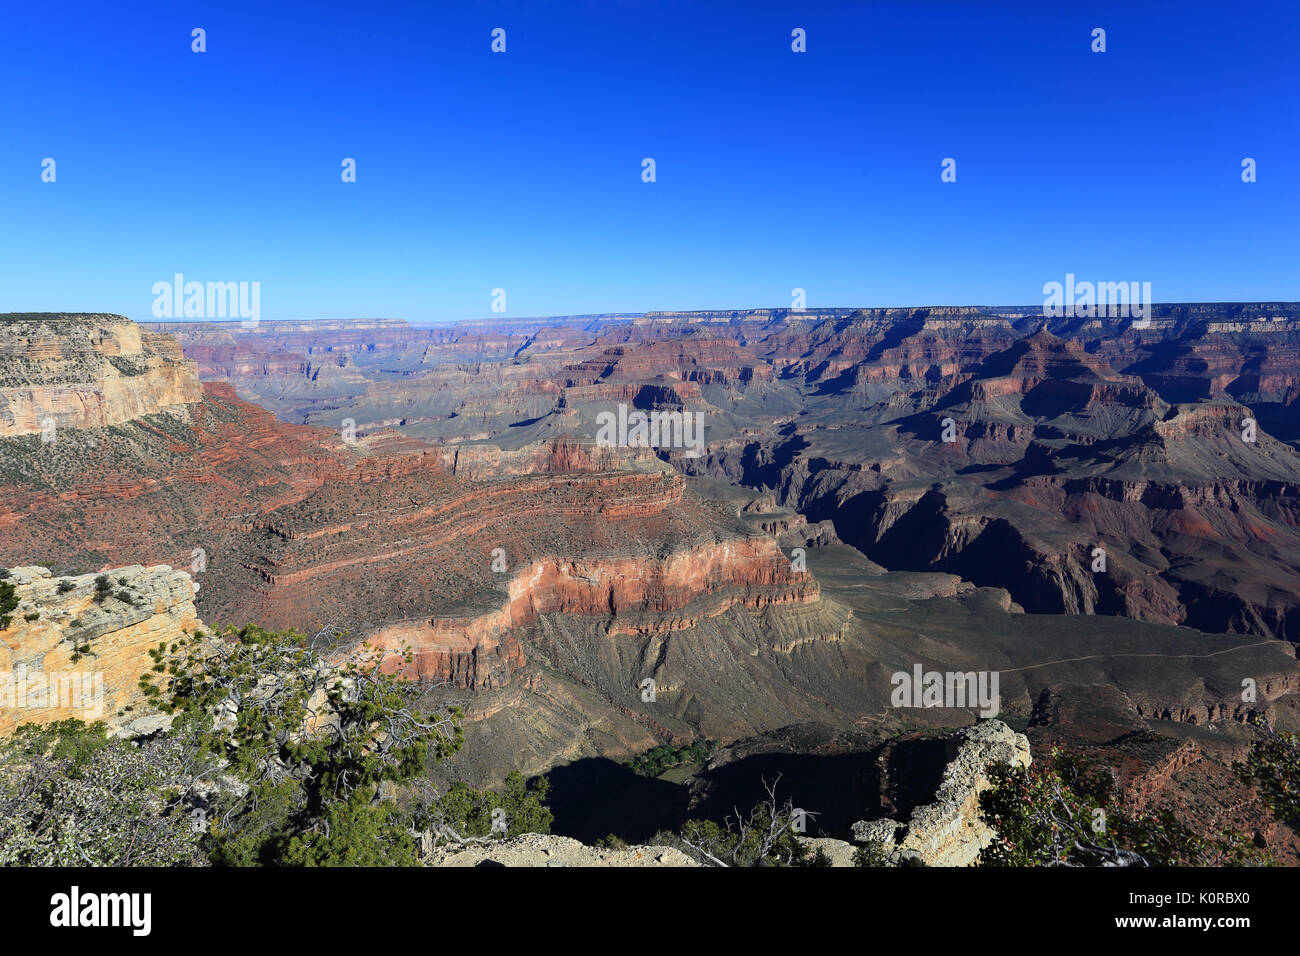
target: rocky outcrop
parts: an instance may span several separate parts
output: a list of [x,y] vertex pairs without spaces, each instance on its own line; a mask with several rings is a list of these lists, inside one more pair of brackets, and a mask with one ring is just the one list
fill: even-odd
[[591,847],[569,837],[538,834],[525,834],[520,836],[479,845],[433,848],[422,854],[422,865],[436,867],[693,867],[701,865],[677,849],[663,846],[632,846],[616,849]]
[[887,819],[857,822],[853,827],[854,839],[861,843],[879,844],[888,860],[893,863],[919,863],[929,866],[971,866],[977,861],[980,851],[992,841],[994,834],[982,818],[978,796],[991,785],[987,773],[997,763],[1026,768],[1031,762],[1028,739],[999,720],[989,720],[962,731],[951,739],[957,749],[944,771],[940,785],[931,802],[915,807],[906,823]]
[[814,859],[819,858],[831,867],[842,868],[854,867],[855,846],[845,841],[826,837],[796,837],[797,841],[807,849]]
[[18,602],[8,627],[0,631],[0,734],[10,734],[18,724],[50,722],[73,718],[88,721],[104,720],[112,732],[144,730],[158,719],[150,715],[138,682],[154,665],[147,652],[177,640],[201,627],[193,599],[198,588],[187,574],[164,565],[147,567],[137,565],[107,570],[100,574],[57,577],[43,567],[16,567],[7,572]]

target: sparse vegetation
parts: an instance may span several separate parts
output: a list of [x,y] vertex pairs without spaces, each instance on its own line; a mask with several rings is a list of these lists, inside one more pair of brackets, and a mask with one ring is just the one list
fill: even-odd
[[351,866],[415,864],[424,837],[441,842],[485,842],[527,832],[549,833],[552,817],[545,805],[549,781],[511,773],[500,792],[474,790],[459,782],[439,794],[425,774],[428,764],[445,758],[463,745],[459,709],[427,714],[412,706],[422,688],[381,672],[378,659],[338,669],[317,657],[301,634],[250,627],[222,631],[216,641],[198,633],[152,650],[153,668],[139,683],[158,708],[175,719],[169,731],[142,742],[107,737],[104,725],[68,721],[46,726],[26,725],[0,746],[0,863],[31,865],[222,865]]
[[429,834],[434,841],[461,843],[500,839],[525,833],[549,833],[553,817],[545,805],[549,787],[549,780],[543,776],[528,784],[518,770],[509,773],[501,792],[474,790],[458,780],[441,795],[426,779],[418,782],[409,801],[410,821],[415,831]]
[[[770,784],[764,781],[767,796],[745,814],[730,815],[721,822],[694,819],[686,822],[678,834],[661,831],[649,841],[654,844],[675,847],[704,865],[721,867],[828,866],[829,861],[822,852],[813,853],[798,839],[797,822],[800,813],[790,800],[780,803],[776,795],[779,778]],[[806,813],[806,819],[816,814]]]
[[196,634],[170,647],[159,646],[151,655],[166,671],[141,677],[141,689],[176,719],[172,734],[192,742],[197,776],[233,778],[238,783],[210,790],[204,798],[205,819],[209,822],[203,844],[215,863],[229,865],[403,865],[417,862],[411,828],[400,825],[397,807],[384,797],[389,787],[409,784],[423,772],[426,759],[439,760],[461,748],[460,710],[428,715],[412,706],[419,686],[380,672],[378,660],[337,669],[317,657],[301,634],[272,632],[251,625],[207,643]]
[[997,837],[981,854],[980,863],[987,866],[1169,866],[1261,865],[1272,861],[1243,834],[1228,831],[1209,838],[1195,833],[1169,810],[1128,812],[1119,806],[1112,774],[1058,747],[1028,768],[996,767],[991,774],[994,785],[981,795],[981,810]]
[[144,362],[139,361],[120,355],[108,355],[104,357],[121,375],[129,377],[135,377],[145,374],[148,370],[148,365]]
[[701,763],[711,755],[715,745],[713,741],[706,740],[678,746],[667,744],[656,747],[627,761],[625,765],[638,774],[648,777],[658,777],[668,770],[681,766]]
[[1257,788],[1278,818],[1293,830],[1300,832],[1300,735],[1278,731],[1261,719],[1255,722],[1267,735],[1254,745],[1246,760],[1235,765],[1234,769],[1244,780]]
[[890,865],[884,845],[877,841],[868,841],[857,847],[854,851],[852,861],[855,867],[884,867]]
[[141,743],[107,738],[103,724],[68,720],[46,726],[23,725],[8,740],[0,740],[0,865],[39,866],[165,866],[204,864],[200,837],[183,810],[187,781],[184,747],[179,740],[162,738]]

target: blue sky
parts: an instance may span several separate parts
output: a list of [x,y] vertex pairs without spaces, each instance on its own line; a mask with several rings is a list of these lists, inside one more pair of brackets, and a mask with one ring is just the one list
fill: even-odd
[[[737,2],[626,0],[422,3],[10,3],[0,43],[0,311],[109,311],[149,319],[153,284],[183,272],[188,281],[260,281],[262,319],[393,316],[422,322],[490,316],[492,289],[506,289],[506,316],[790,305],[792,288],[805,288],[807,306],[1040,303],[1045,281],[1150,281],[1155,300],[1300,299],[1300,74],[1300,3],[1142,2]],[[1092,28],[1107,30],[1107,53],[1090,52]],[[207,30],[207,53],[190,52],[193,27]],[[940,182],[943,158],[957,159],[957,183]],[[356,158],[358,182],[341,182],[342,158]],[[1242,158],[1258,161],[1258,182],[1241,182]],[[508,52],[492,54],[490,32],[504,27]],[[807,30],[807,53],[791,52],[793,28]],[[657,182],[641,182],[642,158],[655,158]],[[41,182],[43,158],[56,159],[57,182]]]

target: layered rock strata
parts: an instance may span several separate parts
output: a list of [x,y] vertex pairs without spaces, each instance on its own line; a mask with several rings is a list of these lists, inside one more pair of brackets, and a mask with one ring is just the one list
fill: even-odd
[[110,426],[176,406],[198,403],[202,398],[194,361],[184,358],[179,345],[171,336],[147,331],[121,316],[101,315],[0,317],[0,438],[41,433],[49,441],[57,440],[57,429]]

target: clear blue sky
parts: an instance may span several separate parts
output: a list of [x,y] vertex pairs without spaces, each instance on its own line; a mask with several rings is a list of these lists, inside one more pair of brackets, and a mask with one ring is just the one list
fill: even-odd
[[[1048,280],[1151,281],[1155,300],[1300,299],[1300,3],[1182,2],[762,2],[625,0],[420,3],[164,3],[7,3],[0,44],[0,311],[97,310],[150,319],[151,285],[181,271],[189,281],[260,281],[262,319],[391,315],[421,321],[489,316],[492,288],[507,289],[507,316],[789,305],[791,288],[806,288],[808,306],[1039,303]],[[357,159],[358,183],[340,182],[342,158]],[[1258,183],[1241,183],[1242,158],[1258,160]],[[492,28],[507,29],[507,53],[490,52]],[[1107,53],[1090,52],[1092,28],[1107,29]],[[957,183],[940,182],[942,158],[957,159]],[[191,28],[207,30],[207,53],[191,53]],[[808,53],[790,51],[792,28],[806,29]],[[642,157],[657,160],[657,183],[641,182]],[[57,160],[57,183],[41,183],[42,158]]]

